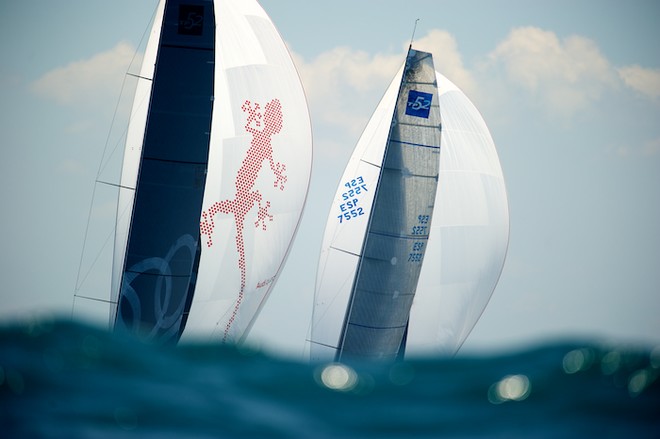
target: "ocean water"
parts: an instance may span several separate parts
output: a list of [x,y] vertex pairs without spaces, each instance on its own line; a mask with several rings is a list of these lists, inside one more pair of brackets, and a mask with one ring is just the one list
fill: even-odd
[[451,359],[430,359],[384,364],[309,364],[279,359],[254,351],[210,345],[155,347],[72,322],[44,321],[0,327],[0,438],[15,438],[431,438],[660,438],[660,351],[622,346],[605,346],[576,342],[541,345],[510,353],[487,356],[461,356]]

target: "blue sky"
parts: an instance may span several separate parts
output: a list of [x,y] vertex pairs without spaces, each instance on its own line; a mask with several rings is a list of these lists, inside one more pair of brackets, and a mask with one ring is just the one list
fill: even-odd
[[[292,52],[308,96],[314,132],[315,162],[306,212],[287,264],[252,334],[253,341],[291,355],[300,353],[309,322],[318,254],[326,217],[339,178],[360,133],[404,57],[415,19],[420,18],[415,40],[420,49],[434,50],[436,67],[466,92],[483,114],[495,140],[507,184],[511,221],[509,252],[502,276],[490,303],[464,347],[466,351],[500,349],[562,337],[595,337],[602,340],[660,342],[660,53],[658,49],[660,6],[656,1],[438,1],[433,0],[312,2],[300,0],[261,0]],[[115,0],[111,2],[26,0],[0,3],[0,132],[4,157],[0,162],[0,220],[3,251],[0,256],[2,320],[70,312],[94,182],[124,76],[155,7],[155,0]]]

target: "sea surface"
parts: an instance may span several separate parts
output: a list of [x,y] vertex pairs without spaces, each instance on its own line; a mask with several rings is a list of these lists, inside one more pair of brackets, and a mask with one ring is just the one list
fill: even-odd
[[498,355],[460,356],[450,359],[429,359],[383,364],[314,364],[285,360],[250,350],[210,345],[157,347],[74,322],[46,320],[0,327],[0,438],[460,438],[660,438],[660,350],[573,342],[546,344]]

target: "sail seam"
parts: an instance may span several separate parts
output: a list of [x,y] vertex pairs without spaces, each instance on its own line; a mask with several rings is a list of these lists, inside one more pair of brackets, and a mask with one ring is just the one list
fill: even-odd
[[[405,175],[406,177],[421,178],[431,179],[436,180],[438,179],[438,175],[428,175],[420,174],[406,173]],[[403,170],[399,167],[386,167],[388,166],[382,168],[385,170],[390,171],[396,171],[404,173],[403,172]]]
[[214,48],[201,47],[170,44],[162,44],[161,48],[162,47],[172,48],[177,49],[189,49],[194,50],[209,51],[213,52]]
[[425,128],[438,129],[439,127],[440,126],[434,125],[416,124],[408,122],[403,122],[399,120],[397,123],[400,125],[411,126]]
[[402,325],[387,327],[379,327],[375,326],[365,325],[349,322],[348,325],[353,326],[364,328],[380,330],[397,329],[403,328],[407,325]]
[[403,83],[407,85],[409,84],[420,85],[430,85],[432,86],[436,84],[433,82],[423,82],[411,81],[407,81]]
[[208,164],[206,162],[188,161],[176,160],[159,158],[155,157],[144,157],[144,160],[156,161],[166,163],[186,164],[197,165],[204,165]]
[[391,138],[390,142],[395,143],[408,145],[413,146],[423,147],[426,148],[438,149],[442,148],[440,146],[415,143],[398,140],[392,139]]
[[[365,292],[371,294],[381,296],[391,296],[392,294],[391,292],[387,292],[383,293],[376,290],[369,289],[363,288],[357,288],[357,290]],[[400,292],[399,290],[398,297],[407,296],[414,296],[415,292]],[[374,259],[376,258],[371,258],[367,257],[367,259]]]
[[407,235],[391,234],[383,232],[379,232],[370,230],[368,233],[374,235],[375,235],[394,238],[398,238],[414,240],[424,239],[428,239],[428,235]]
[[190,276],[189,274],[179,275],[171,274],[153,273],[147,273],[128,269],[124,272],[127,273],[133,273],[145,276],[152,276],[174,278],[189,278]]

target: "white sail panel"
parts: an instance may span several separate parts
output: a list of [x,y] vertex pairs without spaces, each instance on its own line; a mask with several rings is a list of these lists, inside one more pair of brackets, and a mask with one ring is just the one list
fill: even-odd
[[273,286],[288,252],[300,218],[309,183],[312,154],[311,126],[305,98],[299,78],[284,43],[266,14],[254,1],[233,0],[218,3],[216,14],[216,64],[215,93],[208,169],[201,221],[201,237],[202,251],[195,294],[183,338],[213,337],[222,340],[239,340],[245,336]]
[[509,226],[507,197],[501,168],[493,140],[480,113],[464,94],[443,75],[436,73],[440,95],[439,99],[443,121],[441,166],[435,213],[425,260],[411,312],[406,351],[406,356],[440,354],[454,354],[466,339],[488,303],[502,270],[508,244]]

